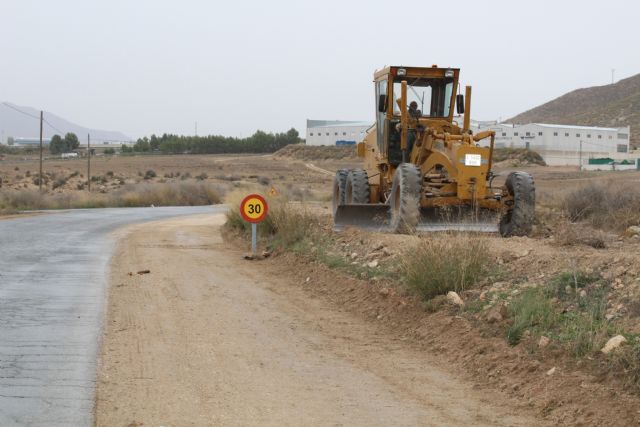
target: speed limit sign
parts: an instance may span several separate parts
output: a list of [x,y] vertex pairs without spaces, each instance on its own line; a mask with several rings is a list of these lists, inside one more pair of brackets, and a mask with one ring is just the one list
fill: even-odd
[[240,205],[240,213],[244,220],[251,223],[258,223],[264,220],[268,212],[268,205],[264,197],[258,194],[250,194],[243,199]]
[[258,194],[250,194],[243,199],[240,205],[240,213],[243,219],[251,224],[252,236],[252,240],[251,244],[252,248],[252,259],[255,258],[257,250],[257,223],[258,223],[264,220],[268,212],[268,205],[264,197]]

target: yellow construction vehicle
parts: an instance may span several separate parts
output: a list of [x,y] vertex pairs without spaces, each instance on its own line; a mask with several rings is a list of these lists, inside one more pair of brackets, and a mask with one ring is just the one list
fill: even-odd
[[[502,186],[495,188],[491,185],[495,176],[491,169],[495,137],[494,131],[482,131],[474,134],[470,128],[471,87],[467,85],[464,96],[458,88],[459,69],[458,68],[390,66],[374,73],[376,112],[376,121],[363,140],[357,144],[357,155],[365,160],[363,169],[341,170],[336,172],[333,185],[333,211],[335,227],[355,226],[401,232],[445,230],[499,231],[502,236],[525,235],[531,231],[534,216],[535,190],[532,177],[526,172],[511,172]],[[458,114],[465,114],[462,127],[454,121],[454,104]]]

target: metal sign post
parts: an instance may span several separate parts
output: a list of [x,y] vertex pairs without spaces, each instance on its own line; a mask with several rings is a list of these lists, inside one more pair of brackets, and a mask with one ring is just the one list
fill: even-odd
[[252,234],[251,239],[252,257],[256,258],[257,252],[257,224],[265,219],[268,212],[268,205],[264,197],[258,194],[250,194],[243,199],[240,205],[240,214],[244,220],[251,223],[251,228]]

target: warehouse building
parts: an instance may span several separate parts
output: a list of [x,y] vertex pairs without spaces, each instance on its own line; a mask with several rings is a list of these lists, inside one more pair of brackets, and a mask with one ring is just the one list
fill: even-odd
[[[14,138],[14,142],[13,146],[18,147],[39,147],[40,143],[40,138],[28,138],[18,137]],[[51,140],[50,138],[43,138],[43,145],[48,146]]]
[[363,140],[368,129],[373,125],[371,122],[353,121],[345,121],[313,120],[307,119],[306,136],[306,144],[319,146],[324,145],[352,145]]
[[630,148],[630,127],[614,128],[534,123],[521,125],[505,124],[479,124],[475,131],[492,130],[496,132],[495,144],[496,148],[527,148],[539,153],[548,165],[579,165],[581,160],[583,165],[588,163],[588,159],[603,158],[610,158],[620,160],[628,159]]

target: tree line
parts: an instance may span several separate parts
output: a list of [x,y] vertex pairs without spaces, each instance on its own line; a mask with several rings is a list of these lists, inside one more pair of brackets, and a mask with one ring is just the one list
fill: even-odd
[[78,137],[74,133],[70,132],[63,137],[57,134],[53,135],[49,144],[49,151],[53,154],[57,154],[70,152],[77,149],[80,144]]
[[287,145],[303,142],[296,129],[292,128],[284,133],[268,133],[258,130],[252,136],[244,138],[227,137],[218,135],[200,136],[186,136],[170,134],[164,134],[160,136],[153,135],[149,137],[139,138],[133,146],[122,145],[122,152],[160,152],[164,154],[212,154],[235,153],[269,153],[274,152]]

